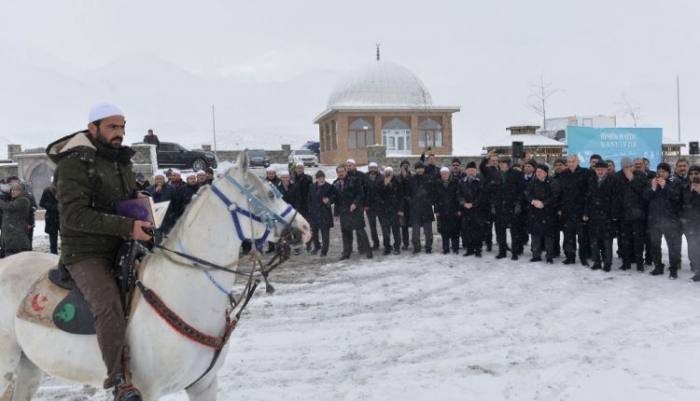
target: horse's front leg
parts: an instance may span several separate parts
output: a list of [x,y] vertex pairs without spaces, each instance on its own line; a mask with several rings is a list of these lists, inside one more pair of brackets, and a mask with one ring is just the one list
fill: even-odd
[[218,381],[216,372],[211,372],[212,374],[202,379],[194,385],[187,390],[188,398],[189,396],[190,401],[216,401],[217,397]]

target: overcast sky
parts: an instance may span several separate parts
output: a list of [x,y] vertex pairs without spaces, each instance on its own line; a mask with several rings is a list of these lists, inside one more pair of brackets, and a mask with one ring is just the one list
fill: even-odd
[[[375,42],[381,42],[382,59],[397,62],[415,72],[425,82],[436,104],[462,106],[454,128],[461,139],[472,138],[479,142],[493,135],[505,135],[506,125],[539,122],[541,118],[526,107],[528,95],[542,74],[559,92],[550,97],[548,116],[618,114],[622,126],[630,123],[622,114],[621,95],[624,91],[642,113],[642,125],[663,127],[665,137],[677,138],[676,76],[680,75],[683,141],[700,138],[695,127],[700,126],[700,27],[700,0],[595,0],[383,1],[379,0],[249,1],[152,1],[36,0],[0,2],[0,42],[49,52],[65,62],[88,70],[110,63],[123,56],[148,53],[162,57],[200,76],[225,77],[236,82],[284,81],[301,74],[324,70],[345,72],[373,60]],[[325,108],[325,102],[309,106],[309,131],[317,133],[310,121]]]

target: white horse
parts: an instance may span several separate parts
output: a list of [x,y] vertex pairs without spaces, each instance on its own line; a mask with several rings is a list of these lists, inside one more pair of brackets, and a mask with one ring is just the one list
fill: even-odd
[[[75,335],[20,319],[16,315],[20,304],[35,280],[57,264],[57,258],[51,254],[28,252],[5,259],[0,266],[0,393],[12,401],[29,400],[39,387],[44,372],[56,377],[99,387],[107,375],[95,335]],[[241,152],[236,166],[214,182],[210,188],[202,189],[163,244],[167,248],[202,259],[217,265],[236,268],[242,239],[259,238],[269,235],[268,240],[276,240],[283,228],[293,227],[307,243],[311,231],[306,220],[283,201],[275,188],[248,171],[248,152]],[[133,382],[146,400],[156,400],[165,395],[185,389],[191,401],[211,401],[217,398],[217,372],[225,358],[229,346],[224,347],[219,358],[206,376],[197,381],[210,367],[216,351],[181,335],[145,301],[143,294],[139,294],[127,329]],[[213,336],[222,336],[225,332],[225,315],[230,304],[226,289],[232,289],[236,275],[228,272],[209,268],[172,252],[160,251],[151,256],[140,276],[140,281],[160,297],[167,306],[189,324],[201,332]]]

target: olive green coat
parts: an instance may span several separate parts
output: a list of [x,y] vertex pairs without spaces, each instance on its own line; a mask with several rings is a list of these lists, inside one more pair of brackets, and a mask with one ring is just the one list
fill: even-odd
[[31,248],[28,233],[28,226],[27,217],[30,211],[31,203],[28,194],[24,193],[13,199],[8,201],[0,200],[0,209],[2,212],[2,221],[0,242],[2,243],[2,248],[6,251],[27,251]]
[[81,131],[63,138],[49,145],[46,153],[57,166],[53,176],[57,186],[57,197],[59,205],[61,244],[61,261],[66,265],[93,258],[115,260],[122,240],[130,238],[135,220],[115,215],[115,205],[117,201],[132,198],[135,192],[135,179],[131,162],[134,151],[127,147],[113,149],[90,139],[88,131]]

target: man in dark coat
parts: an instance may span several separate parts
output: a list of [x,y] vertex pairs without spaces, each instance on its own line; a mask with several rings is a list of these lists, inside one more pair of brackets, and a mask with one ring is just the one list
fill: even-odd
[[269,182],[274,186],[276,186],[279,184],[280,180],[274,167],[271,166],[266,169],[266,175],[265,180]]
[[484,221],[484,230],[483,237],[487,252],[491,252],[493,243],[493,227],[496,220],[496,210],[495,205],[492,201],[492,198],[500,186],[500,182],[496,180],[500,175],[498,172],[498,163],[499,157],[492,149],[481,162],[479,168],[483,186],[484,200],[482,207],[488,218]]
[[[36,201],[33,195],[31,186],[26,183],[21,182],[20,178],[16,176],[10,176],[7,180],[7,184],[13,185],[14,184],[18,184],[22,186],[22,190],[29,200],[31,205],[27,215],[27,230],[26,234],[30,243],[29,250],[32,250],[33,237],[33,233],[35,225],[35,213],[38,208],[37,207]],[[12,199],[9,195],[5,198],[0,197],[0,199],[6,200],[8,201]]]
[[154,134],[153,130],[149,128],[147,135],[144,136],[143,143],[155,145],[157,150],[158,150],[160,146],[160,142],[158,136]]
[[171,202],[170,208],[172,208],[173,224],[174,225],[184,213],[186,209],[193,197],[198,191],[200,187],[197,183],[196,174],[191,173],[185,177],[185,185],[182,185],[175,193]]
[[582,219],[584,209],[588,183],[591,177],[591,170],[580,167],[577,155],[570,155],[566,157],[567,169],[562,174],[558,182],[559,198],[564,236],[563,246],[565,257],[564,264],[575,264],[577,245],[578,241],[578,253],[580,261],[583,266],[588,266],[588,255],[590,251],[587,231],[587,223]]
[[[561,189],[560,182],[562,174],[566,171],[566,158],[558,158],[553,162],[554,172],[552,177],[551,184],[557,198],[558,209],[555,218],[555,225],[553,238],[554,256],[555,258],[561,256],[561,233],[563,229],[563,225],[561,213]],[[593,159],[595,164],[597,160],[601,160],[600,157],[595,159],[591,157],[592,161]],[[595,169],[592,164],[591,170],[594,171]]]
[[532,257],[529,262],[537,262],[541,261],[542,247],[544,243],[547,264],[553,264],[553,241],[554,221],[557,207],[556,202],[557,199],[551,185],[548,166],[540,163],[535,170],[536,178],[532,180],[528,185],[526,199],[530,208],[529,215],[529,227],[532,238]]
[[402,188],[402,193],[404,197],[403,202],[403,216],[400,216],[399,223],[401,230],[401,238],[403,245],[403,250],[407,250],[409,246],[410,211],[405,198],[405,193],[407,190],[408,182],[412,174],[410,171],[410,164],[407,160],[403,160],[400,164],[399,174],[395,176],[400,181]]
[[481,257],[482,246],[484,234],[484,226],[488,218],[486,214],[485,206],[488,205],[486,199],[482,181],[477,175],[477,168],[475,162],[469,162],[466,167],[466,176],[460,181],[458,197],[462,219],[462,236],[464,239],[466,251],[463,256],[472,256]]
[[689,168],[688,177],[689,175],[689,185],[683,189],[683,208],[681,218],[687,239],[688,245],[688,256],[690,260],[691,269],[696,273],[691,279],[696,282],[700,281],[700,166],[694,165]]
[[[318,170],[315,175],[317,181],[309,186],[308,197],[309,215],[308,219],[311,226],[313,247],[311,254],[316,254],[320,251],[320,257],[326,257],[329,248],[330,228],[334,227],[333,211],[331,206],[336,200],[336,194],[334,186],[325,181],[325,174],[322,170]],[[320,231],[322,243],[319,240],[319,231]]]
[[58,246],[59,220],[58,201],[56,197],[56,186],[52,181],[51,185],[43,190],[39,206],[45,209],[45,233],[49,234],[50,246],[50,252],[53,254],[58,254]]
[[423,230],[425,237],[425,253],[432,253],[433,234],[432,233],[432,223],[435,219],[433,209],[435,202],[435,193],[434,180],[429,176],[425,174],[425,167],[422,161],[417,161],[414,166],[415,174],[408,179],[405,196],[410,210],[410,222],[412,229],[412,237],[413,253],[418,253],[421,251],[420,230]]
[[465,172],[462,169],[461,161],[458,157],[454,157],[451,163],[450,176],[456,180],[458,182],[466,176]]
[[57,165],[54,175],[59,203],[61,244],[62,248],[60,264],[64,264],[82,293],[94,316],[97,339],[106,368],[107,378],[104,383],[105,388],[114,387],[115,400],[124,401],[141,400],[139,392],[125,381],[123,363],[123,351],[126,341],[126,325],[117,285],[112,272],[122,240],[148,241],[152,238],[143,230],[150,227],[150,223],[116,215],[115,202],[136,197],[135,180],[132,168],[131,159],[136,152],[122,145],[125,126],[124,114],[117,107],[107,104],[100,104],[89,112],[88,129],[60,139],[47,147],[47,155]]
[[394,238],[393,253],[397,256],[400,252],[401,240],[400,219],[404,214],[404,206],[405,202],[402,182],[394,175],[393,168],[387,166],[384,171],[384,175],[380,181],[376,183],[376,209],[382,231],[384,250],[384,256],[392,252],[391,239],[391,233]]
[[606,272],[610,272],[612,264],[614,227],[620,216],[620,198],[617,193],[618,185],[613,176],[608,173],[608,167],[605,161],[599,160],[594,167],[595,175],[589,181],[583,218],[588,224],[588,232],[593,262],[592,270],[602,269]]
[[31,208],[31,203],[29,199],[29,195],[25,193],[23,186],[17,182],[11,185],[10,200],[0,200],[0,211],[2,214],[2,222],[0,240],[5,256],[10,256],[22,252],[30,250],[30,242],[27,233],[28,229],[27,222],[27,216]]
[[623,264],[620,269],[627,270],[631,268],[632,263],[636,263],[638,272],[644,272],[644,266],[643,252],[644,246],[644,229],[646,218],[646,205],[643,196],[645,185],[645,177],[643,172],[634,171],[634,165],[632,159],[626,156],[621,159],[621,171],[617,172],[616,175],[619,187],[619,196],[621,196],[621,205],[623,212],[621,216],[620,231],[620,244],[622,251]]
[[522,254],[524,250],[524,245],[528,243],[528,237],[529,237],[527,228],[529,220],[529,212],[530,208],[525,197],[529,183],[535,178],[535,170],[538,164],[534,159],[530,159],[523,164],[524,193],[522,198],[521,213],[518,217],[518,221],[516,225],[519,248],[515,250],[518,255]]
[[358,243],[359,252],[366,255],[370,260],[373,256],[365,229],[365,225],[363,208],[365,196],[360,179],[349,176],[346,166],[341,165],[336,168],[338,178],[333,185],[337,194],[335,201],[334,216],[338,217],[340,221],[343,244],[343,251],[340,260],[344,260],[349,258],[352,251],[353,235],[353,230],[356,234]]
[[461,210],[458,199],[459,182],[452,174],[449,168],[443,167],[440,172],[441,178],[435,184],[435,213],[438,219],[438,231],[442,237],[442,242],[443,254],[449,254],[451,245],[453,253],[457,254],[459,250],[459,243],[461,231]]
[[292,179],[297,191],[297,195],[296,203],[293,205],[296,211],[304,217],[307,218],[309,214],[308,195],[310,186],[312,185],[313,181],[312,177],[305,173],[304,165],[300,162],[295,165]]
[[378,163],[370,162],[368,168],[368,172],[366,176],[367,183],[365,188],[366,192],[366,214],[370,229],[370,234],[373,244],[372,249],[375,250],[379,249],[379,240],[377,228],[378,212],[376,200],[378,184],[383,181],[383,175],[379,171]]
[[[424,174],[425,174],[433,179],[439,179],[439,168],[436,163],[436,157],[435,153],[431,152],[431,147],[426,147],[428,148],[424,149],[420,156],[420,160],[424,165]],[[427,151],[428,153],[427,161],[425,155]]]
[[[507,257],[506,253],[509,248],[512,253],[511,260],[518,260],[518,253],[523,247],[518,236],[518,219],[522,211],[525,184],[523,177],[523,173],[511,168],[512,160],[507,156],[501,156],[499,159],[499,170],[487,169],[482,169],[482,173],[491,174],[487,179],[492,187],[491,192],[491,202],[492,212],[495,216],[496,234],[499,248],[499,252],[496,256],[497,260]],[[510,226],[512,240],[510,249],[507,243],[506,231]]]
[[651,275],[663,275],[665,266],[662,262],[661,245],[662,236],[665,238],[669,254],[669,269],[674,276],[681,265],[681,257],[682,235],[680,220],[680,213],[682,206],[682,191],[681,186],[670,181],[671,167],[668,163],[660,163],[657,167],[657,176],[649,180],[649,185],[644,193],[644,197],[648,204],[648,216],[647,223],[650,242],[649,252],[655,267]]
[[162,235],[168,234],[174,225],[176,219],[173,213],[173,205],[172,201],[177,190],[170,184],[165,181],[165,173],[161,170],[154,172],[154,184],[146,188],[146,191],[152,196],[154,203],[157,203],[170,201],[171,203],[168,207],[168,209],[159,229],[158,228],[159,235],[155,237],[158,244],[162,239]]

